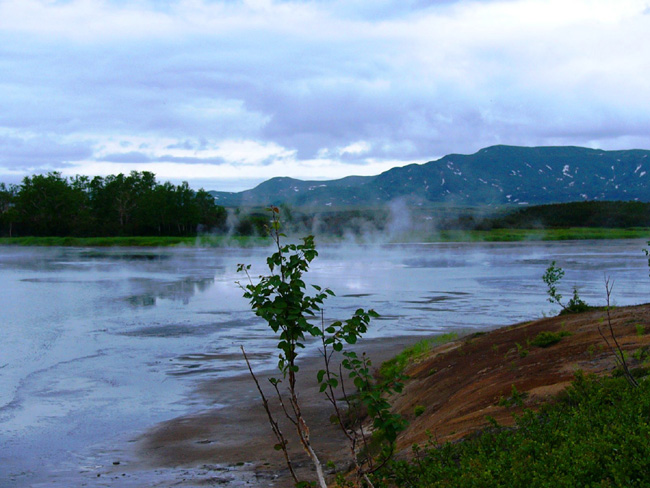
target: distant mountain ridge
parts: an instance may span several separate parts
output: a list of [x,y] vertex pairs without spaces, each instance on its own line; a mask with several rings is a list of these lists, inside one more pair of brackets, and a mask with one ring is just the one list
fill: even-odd
[[451,154],[434,161],[394,168],[375,176],[354,176],[328,181],[306,181],[285,177],[272,178],[252,189],[237,193],[211,192],[218,204],[226,206],[254,206],[288,204],[293,206],[312,207],[379,206],[401,198],[413,205],[444,203],[466,206],[488,205],[557,203],[587,200],[628,200],[650,201],[650,151],[637,149],[609,151],[571,146],[545,147],[523,147],[499,145],[482,149],[471,155]]

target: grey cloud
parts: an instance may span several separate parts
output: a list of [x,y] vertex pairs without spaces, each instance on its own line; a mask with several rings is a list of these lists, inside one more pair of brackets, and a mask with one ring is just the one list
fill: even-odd
[[119,153],[109,154],[95,160],[100,161],[119,163],[147,163],[152,161],[151,157],[143,153],[139,152],[129,152],[125,153]]
[[182,156],[173,156],[168,154],[156,156],[153,156],[139,152],[130,152],[126,153],[119,153],[109,154],[100,158],[96,158],[97,161],[117,163],[126,163],[130,164],[137,163],[142,163],[165,162],[172,163],[195,164],[200,164],[221,165],[227,163],[224,159],[219,157],[213,158]]
[[168,155],[165,155],[154,158],[157,161],[190,164],[200,164],[221,165],[227,163],[224,159],[219,157],[215,158],[189,157],[181,157]]
[[[218,52],[211,63],[202,64],[210,54],[208,50],[194,64],[182,58],[197,49],[197,45],[181,45],[163,42],[135,49],[130,44],[107,47],[92,45],[82,47],[61,41],[44,43],[36,37],[19,39],[0,35],[0,41],[5,47],[0,54],[0,59],[7,68],[0,91],[0,126],[21,127],[64,134],[87,131],[136,132],[154,131],[162,134],[240,137],[250,134],[255,125],[260,123],[256,114],[227,113],[221,116],[197,117],[209,102],[228,98],[228,90],[220,90],[213,78],[218,74],[209,70],[211,64],[218,62]],[[23,47],[30,43],[32,50]],[[230,70],[227,65],[220,69]]]
[[92,149],[90,145],[79,143],[62,143],[45,136],[23,138],[8,136],[0,136],[0,166],[17,169],[28,168],[37,165],[46,165],[59,164],[91,157]]
[[207,139],[201,138],[202,139],[194,140],[186,139],[178,142],[178,143],[168,145],[166,148],[169,149],[197,150],[206,149],[208,143]]

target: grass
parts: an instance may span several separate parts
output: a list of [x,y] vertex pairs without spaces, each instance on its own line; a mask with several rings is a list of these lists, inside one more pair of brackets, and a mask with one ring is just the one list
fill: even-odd
[[389,379],[394,378],[402,374],[408,365],[424,355],[434,346],[444,344],[458,338],[458,333],[451,332],[424,339],[405,349],[394,357],[389,360],[384,362],[380,367],[379,372],[380,376],[384,379]]
[[537,241],[584,240],[593,239],[623,239],[642,238],[647,239],[650,235],[650,229],[646,228],[618,229],[612,228],[569,228],[565,229],[494,229],[487,231],[461,231],[453,230],[443,231],[425,240],[429,242],[504,242]]
[[158,236],[134,236],[112,237],[24,237],[0,238],[0,245],[37,246],[98,247],[167,247],[182,246],[189,247],[193,246],[206,247],[247,247],[269,245],[269,238],[233,236],[213,236],[207,235],[194,237]]
[[437,446],[432,440],[424,447],[414,446],[414,460],[395,460],[374,478],[376,487],[512,487],[574,487],[579,486],[602,487],[648,487],[650,482],[647,475],[650,469],[650,381],[641,381],[638,389],[630,388],[623,378],[588,378],[579,373],[572,385],[554,403],[544,405],[538,413],[527,410],[517,417],[515,428],[504,428],[486,420],[492,426],[481,433],[456,443]]
[[[650,228],[615,229],[601,228],[570,228],[568,229],[495,229],[487,231],[471,231],[449,230],[430,235],[415,235],[407,236],[409,242],[501,242],[546,241],[601,239],[615,239],[650,238]],[[243,247],[264,246],[270,243],[269,238],[240,236],[216,236],[176,237],[155,236],[151,237],[0,237],[0,245],[98,247],[121,246],[162,247],[177,246],[226,247]],[[320,240],[325,239],[329,242],[336,243],[338,239],[327,236],[319,236]]]
[[572,335],[567,331],[561,331],[556,333],[548,331],[541,331],[531,342],[530,340],[530,344],[537,347],[546,348],[551,346],[561,341],[564,337]]

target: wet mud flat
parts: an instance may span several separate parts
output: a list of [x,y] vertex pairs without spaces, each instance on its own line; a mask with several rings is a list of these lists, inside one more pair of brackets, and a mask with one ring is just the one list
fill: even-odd
[[[221,483],[230,486],[293,486],[282,453],[273,449],[276,440],[272,433],[252,378],[246,375],[203,383],[200,387],[201,394],[212,398],[224,407],[183,416],[160,424],[139,437],[133,451],[135,464],[142,468],[153,470],[169,469],[173,471],[188,469],[193,473],[191,479],[177,480],[179,486],[202,486]],[[331,424],[330,417],[333,412],[325,397],[318,390],[315,373],[322,368],[322,358],[313,355],[300,361],[299,394],[311,431],[312,442],[323,464],[331,460],[338,468],[347,467],[349,462],[346,440],[337,426]],[[412,337],[397,338],[367,340],[356,348],[358,353],[366,352],[376,367],[416,340]],[[296,470],[311,479],[312,464],[292,435],[292,427],[275,408],[275,412],[290,443],[290,453],[294,457]],[[270,386],[266,380],[273,372],[259,372],[258,379],[270,398]]]

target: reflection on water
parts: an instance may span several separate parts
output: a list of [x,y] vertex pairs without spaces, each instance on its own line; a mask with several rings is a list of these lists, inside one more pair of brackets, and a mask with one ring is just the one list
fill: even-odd
[[135,307],[142,306],[146,307],[156,305],[158,299],[166,299],[174,301],[181,301],[184,305],[188,305],[191,299],[195,294],[207,291],[214,283],[214,277],[185,277],[183,279],[162,284],[153,279],[135,279],[132,281],[137,282],[137,288],[142,289],[142,292],[128,297],[127,300],[130,305]]
[[[97,249],[0,247],[0,302],[2,333],[0,370],[0,486],[27,486],[63,469],[78,473],[80,460],[91,465],[100,442],[123,445],[133,433],[191,409],[207,408],[205,397],[195,393],[205,379],[242,373],[245,369],[238,347],[243,343],[256,367],[273,364],[277,359],[268,330],[250,310],[235,281],[242,278],[235,271],[238,263],[252,263],[252,276],[265,272],[265,249]],[[614,298],[618,305],[646,302],[650,285],[642,241],[488,244],[441,244],[394,246],[323,246],[307,278],[313,283],[331,288],[338,295],[325,302],[325,320],[345,319],[358,307],[373,308],[382,316],[372,322],[369,337],[428,334],[456,329],[487,328],[533,318],[555,311],[547,301],[541,276],[552,259],[566,270],[562,292],[567,295],[575,283],[587,303],[604,303],[604,272],[615,281]],[[308,352],[317,345],[307,343]]]

